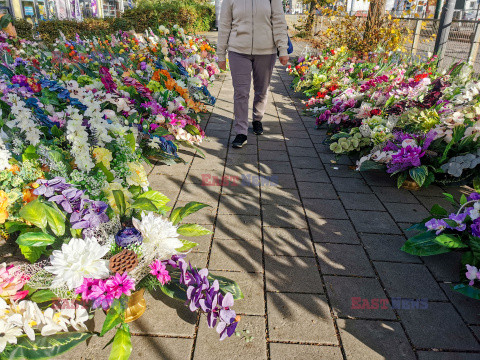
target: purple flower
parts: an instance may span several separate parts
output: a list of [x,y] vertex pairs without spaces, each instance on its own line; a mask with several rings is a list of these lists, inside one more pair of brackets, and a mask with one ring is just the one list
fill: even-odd
[[90,295],[90,299],[94,301],[92,307],[95,309],[99,307],[103,307],[103,310],[107,310],[112,304],[114,299],[114,295],[111,290],[107,285],[105,281],[99,281],[99,283],[93,286]]
[[392,155],[392,161],[388,165],[387,173],[395,173],[401,171],[407,170],[408,168],[421,166],[420,158],[424,156],[425,154],[421,147],[417,146],[411,146],[409,145],[403,148],[402,148],[396,153]]
[[123,248],[125,248],[131,245],[136,245],[141,244],[143,239],[141,234],[137,229],[133,227],[128,227],[130,228],[125,228],[119,231],[115,236],[115,240],[117,245]]
[[450,214],[449,219],[455,221],[457,225],[456,227],[451,227],[451,226],[447,224],[448,228],[453,229],[451,230],[464,231],[466,228],[466,224],[462,223],[464,222],[467,215],[466,213],[462,213],[460,214]]
[[448,226],[448,224],[442,219],[432,219],[425,223],[425,225],[429,231],[436,231],[436,235],[438,235],[445,230]]
[[480,237],[480,218],[477,218],[471,225],[471,229],[473,236]]
[[67,213],[72,213],[73,209],[72,205],[76,203],[76,202],[80,200],[84,193],[83,191],[72,187],[62,191],[61,194],[50,197],[48,201],[54,202],[58,205],[62,207]]
[[476,201],[480,200],[480,194],[476,192],[472,193],[468,196],[467,201]]
[[70,187],[66,182],[65,178],[61,177],[56,177],[50,180],[38,179],[36,182],[41,185],[32,192],[36,195],[42,195],[48,198],[52,197],[56,192],[60,192]]
[[222,295],[219,296],[220,300],[219,299],[220,304],[223,309],[219,311],[219,322],[217,326],[216,330],[220,335],[220,340],[224,340],[227,336],[229,337],[233,335],[235,331],[238,322],[236,320],[236,313],[232,310],[230,308],[234,303],[233,297],[231,293],[227,293],[224,298]]
[[78,229],[93,228],[97,227],[102,223],[108,222],[109,218],[106,212],[108,206],[105,202],[99,201],[94,201],[86,199],[82,199],[78,207],[71,216],[70,220],[73,229]]

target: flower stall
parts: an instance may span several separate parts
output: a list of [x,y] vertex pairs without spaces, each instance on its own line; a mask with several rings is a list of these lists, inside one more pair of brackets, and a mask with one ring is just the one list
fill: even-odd
[[[111,342],[111,359],[128,359],[132,350],[128,323],[140,317],[145,310],[144,291],[160,290],[170,297],[183,301],[191,310],[205,313],[208,327],[215,327],[221,340],[232,335],[239,320],[232,308],[234,300],[244,297],[237,284],[226,278],[210,274],[207,269],[196,269],[187,260],[188,252],[198,244],[184,238],[209,234],[210,230],[186,221],[186,217],[208,206],[196,201],[171,210],[166,196],[150,188],[143,163],[153,158],[168,163],[182,161],[178,151],[180,145],[197,149],[205,135],[198,124],[200,113],[215,100],[208,91],[209,83],[218,72],[213,49],[206,40],[186,35],[181,28],[160,28],[142,35],[120,32],[104,38],[61,39],[50,49],[25,40],[13,41],[0,34],[0,128],[0,232],[5,242],[17,244],[25,260],[11,264],[0,264],[0,333],[0,359],[48,359],[63,353],[91,337],[114,333]],[[106,314],[101,333],[96,333],[87,327],[87,321],[93,317],[96,309],[102,309]]]

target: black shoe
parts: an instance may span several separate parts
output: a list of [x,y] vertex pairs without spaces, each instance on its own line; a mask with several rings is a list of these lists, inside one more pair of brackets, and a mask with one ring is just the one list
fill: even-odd
[[257,135],[262,135],[263,133],[263,127],[261,122],[259,121],[253,121],[253,132]]
[[242,134],[237,134],[232,144],[232,147],[235,148],[242,148],[245,143],[246,145],[247,141],[247,136]]

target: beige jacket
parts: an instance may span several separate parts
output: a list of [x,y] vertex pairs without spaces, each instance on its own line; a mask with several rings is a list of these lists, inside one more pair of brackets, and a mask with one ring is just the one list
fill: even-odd
[[255,55],[265,55],[277,53],[277,48],[280,56],[286,56],[288,47],[287,30],[287,26],[283,9],[282,0],[249,0],[223,0],[221,7],[220,19],[218,35],[217,54],[219,61],[226,61],[226,50],[244,54]]

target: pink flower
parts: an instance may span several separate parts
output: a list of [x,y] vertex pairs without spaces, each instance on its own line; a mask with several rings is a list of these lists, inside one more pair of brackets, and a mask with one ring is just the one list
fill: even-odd
[[162,285],[164,285],[169,282],[170,282],[171,278],[169,274],[168,270],[166,270],[166,267],[161,261],[157,260],[156,261],[149,265],[151,269],[150,274],[154,275]]
[[109,289],[110,293],[114,298],[118,299],[124,294],[130,297],[131,291],[135,289],[135,283],[133,279],[129,277],[127,273],[122,274],[117,273],[106,281],[106,285]]
[[27,282],[29,278],[16,267],[12,265],[8,266],[4,263],[0,265],[0,297],[8,300],[15,301],[20,300],[26,297],[29,291],[20,291]]
[[106,281],[102,281],[100,280],[98,284],[92,287],[92,291],[90,295],[90,300],[93,300],[93,305],[91,306],[95,309],[101,306],[106,311],[111,305],[113,303],[114,297],[110,289],[106,284]]
[[88,301],[91,300],[91,295],[93,287],[98,285],[99,284],[99,280],[98,279],[84,278],[84,280],[81,286],[76,289],[75,291],[77,294],[81,294],[84,301]]

